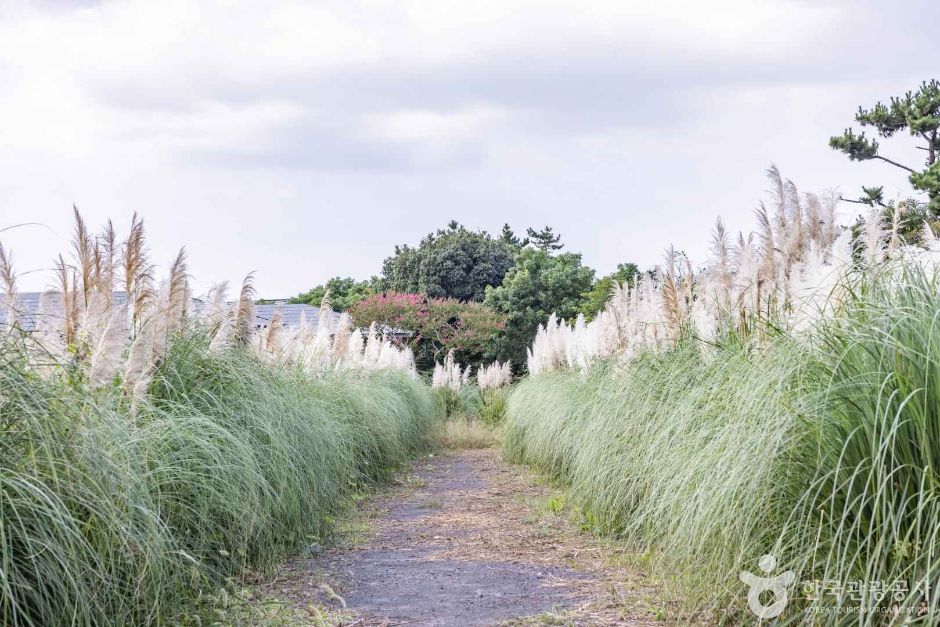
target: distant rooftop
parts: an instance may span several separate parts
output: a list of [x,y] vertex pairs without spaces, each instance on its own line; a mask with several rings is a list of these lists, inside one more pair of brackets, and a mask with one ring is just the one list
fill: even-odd
[[[317,327],[320,315],[320,308],[305,304],[258,304],[256,308],[256,328],[263,328],[267,327],[276,309],[280,309],[284,326],[290,328],[296,328],[300,326],[301,313],[304,314],[308,326],[315,331]],[[16,295],[19,325],[25,330],[30,331],[36,328],[41,292],[23,292]],[[0,295],[0,324],[6,324],[7,309],[5,295]],[[114,303],[120,305],[126,302],[126,294],[122,291],[113,292]],[[197,313],[201,312],[205,304],[203,300],[193,298],[191,310]],[[334,328],[340,315],[338,312],[332,312],[332,324]],[[55,296],[59,293],[50,293]]]
[[[281,310],[282,321],[285,327],[296,328],[300,326],[301,313],[304,313],[308,327],[316,330],[320,315],[321,308],[306,304],[257,304],[256,310],[257,325],[262,328],[266,328],[276,309]],[[333,311],[331,326],[335,328],[341,313]]]

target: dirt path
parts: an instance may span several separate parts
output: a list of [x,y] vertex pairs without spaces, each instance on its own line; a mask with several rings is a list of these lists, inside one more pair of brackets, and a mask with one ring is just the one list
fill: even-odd
[[304,609],[314,622],[344,625],[490,625],[499,624],[656,625],[655,591],[635,573],[616,564],[623,561],[611,547],[577,531],[566,519],[552,514],[552,491],[538,484],[527,470],[504,463],[496,449],[444,453],[422,461],[393,491],[365,502],[360,509],[368,516],[365,536],[346,549],[335,549],[289,563],[279,577],[265,587],[265,595]]

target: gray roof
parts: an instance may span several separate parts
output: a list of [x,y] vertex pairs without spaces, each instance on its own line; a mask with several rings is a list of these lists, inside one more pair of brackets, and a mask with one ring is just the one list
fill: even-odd
[[[15,305],[19,326],[24,330],[30,331],[36,329],[40,307],[40,299],[45,292],[18,292],[15,297]],[[6,294],[0,294],[0,326],[7,324],[8,311]],[[127,300],[125,291],[115,291],[112,296],[114,304],[123,305]],[[58,297],[58,314],[53,313],[49,315],[61,317],[61,297]],[[58,295],[60,292],[47,292],[52,295]]]
[[[301,312],[303,312],[308,326],[315,331],[317,327],[320,315],[320,308],[304,304],[292,304],[262,305],[258,304],[256,308],[256,326],[260,328],[266,328],[276,309],[280,309],[284,326],[290,328],[298,328],[300,323]],[[16,294],[16,304],[19,324],[22,329],[29,331],[36,328],[41,292],[25,292]],[[5,295],[0,294],[0,325],[6,324],[7,311]],[[120,305],[126,301],[126,292],[120,291],[113,294],[114,303]],[[192,299],[192,312],[201,312],[205,304],[201,299]],[[332,311],[332,327],[335,327],[340,314]]]
[[[257,304],[256,309],[257,325],[265,328],[276,310],[280,309],[284,326],[290,328],[297,328],[300,324],[301,311],[303,312],[308,326],[316,331],[320,315],[320,308],[306,304]],[[341,313],[333,311],[331,327],[335,328]]]

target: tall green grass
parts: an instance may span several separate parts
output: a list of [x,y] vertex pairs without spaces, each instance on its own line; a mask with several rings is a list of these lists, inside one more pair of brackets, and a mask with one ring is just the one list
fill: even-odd
[[[907,272],[903,279],[882,277],[858,288],[842,316],[820,328],[812,338],[776,337],[757,346],[732,339],[706,352],[691,343],[664,354],[646,354],[626,364],[602,361],[588,371],[551,372],[523,380],[509,398],[505,444],[509,458],[534,464],[569,487],[571,495],[593,527],[618,536],[650,557],[653,568],[692,612],[712,620],[751,623],[754,619],[745,606],[747,589],[737,578],[742,570],[758,573],[757,560],[767,552],[777,556],[777,573],[790,568],[798,573],[784,621],[879,624],[916,616],[927,625],[940,620],[936,594],[928,599],[914,585],[925,580],[933,591],[940,582],[940,513],[937,502],[940,461],[940,298],[936,281],[918,272]],[[870,591],[873,583],[904,590],[898,597],[806,595],[798,582],[858,583]]]
[[201,595],[212,594],[228,577],[271,567],[287,555],[326,537],[355,492],[384,478],[407,457],[428,444],[436,415],[428,386],[398,370],[312,378],[297,370],[263,365],[240,349],[211,356],[205,334],[189,331],[176,340],[134,413],[118,385],[90,392],[75,373],[65,371],[50,379],[39,378],[26,367],[21,346],[8,341],[0,350],[0,623],[11,625],[88,625],[179,624],[196,620],[193,602]]
[[877,582],[890,591],[884,598],[863,586],[861,599],[825,599],[828,606],[878,608],[883,612],[868,612],[864,618],[868,624],[917,618],[924,624],[940,623],[940,501],[940,283],[936,277],[907,268],[900,276],[885,277],[865,286],[844,318],[823,329],[820,348],[825,356],[825,385],[821,391],[822,411],[812,424],[814,436],[806,446],[815,445],[817,471],[798,499],[789,525],[780,533],[780,548],[792,556],[793,566],[818,581]]

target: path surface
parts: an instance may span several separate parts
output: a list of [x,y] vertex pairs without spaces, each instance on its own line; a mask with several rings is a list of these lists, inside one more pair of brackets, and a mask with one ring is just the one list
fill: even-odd
[[369,518],[365,538],[344,549],[334,549],[290,563],[265,592],[337,625],[450,625],[459,626],[512,624],[625,625],[657,625],[654,590],[635,573],[622,566],[614,549],[576,530],[565,518],[551,514],[552,493],[523,468],[507,465],[495,449],[449,452],[423,460],[391,491],[368,501],[360,508]]

